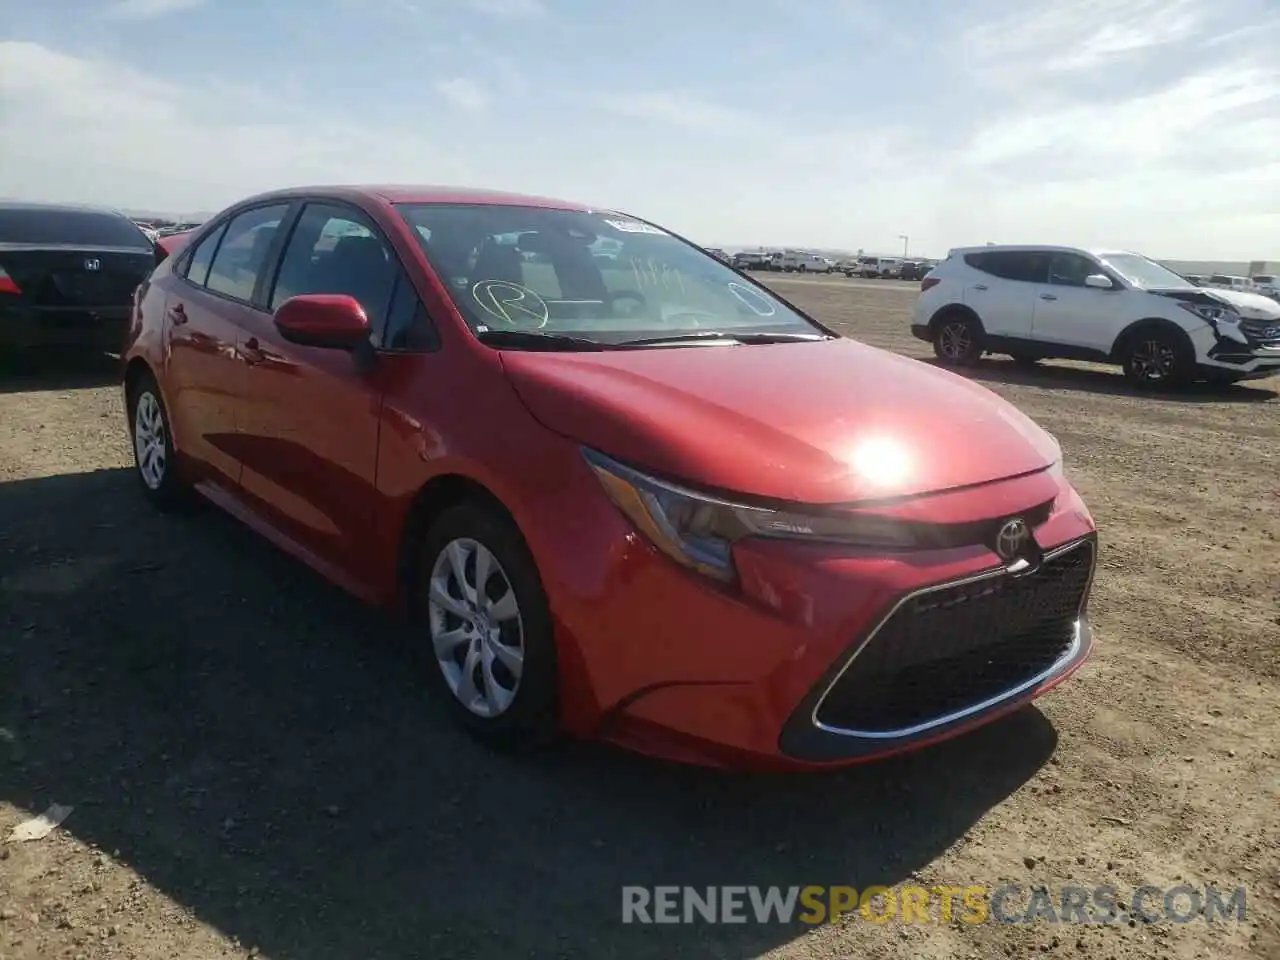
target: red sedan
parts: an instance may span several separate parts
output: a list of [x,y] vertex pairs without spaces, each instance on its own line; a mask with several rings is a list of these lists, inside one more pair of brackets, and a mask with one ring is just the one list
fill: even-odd
[[125,354],[124,389],[141,491],[162,508],[199,492],[355,595],[405,613],[426,673],[467,727],[488,741],[522,745],[557,731],[605,739],[668,758],[715,764],[810,767],[861,761],[946,738],[1021,706],[1077,670],[1091,649],[1086,609],[1095,563],[1095,524],[1063,473],[1057,441],[992,392],[950,373],[837,336],[774,293],[685,240],[634,216],[541,198],[437,188],[336,188],[279,191],[240,202],[202,225],[140,290]]

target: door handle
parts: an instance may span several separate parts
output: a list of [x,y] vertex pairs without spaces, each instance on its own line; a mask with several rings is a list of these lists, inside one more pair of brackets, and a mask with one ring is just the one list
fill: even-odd
[[173,325],[181,325],[188,322],[188,318],[186,314],[183,303],[178,303],[167,311],[168,318]]
[[1056,295],[1048,293],[1043,293],[1039,295],[1040,299],[1048,301],[1053,301],[1058,299]]
[[985,284],[974,284],[973,289],[981,291],[986,291],[989,287]]
[[256,338],[250,337],[243,345],[240,349],[240,356],[246,363],[251,365],[259,363],[265,360],[265,356],[261,351],[259,342]]

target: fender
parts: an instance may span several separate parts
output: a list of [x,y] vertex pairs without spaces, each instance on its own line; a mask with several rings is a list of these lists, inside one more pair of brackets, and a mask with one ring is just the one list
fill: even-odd
[[979,315],[969,306],[956,303],[949,303],[936,311],[930,319],[929,326],[931,334],[936,332],[936,325],[942,320],[952,316],[959,315],[976,323],[981,334],[985,336],[985,327]]
[[1179,340],[1194,356],[1194,346],[1186,328],[1174,321],[1166,318],[1156,317],[1149,317],[1135,321],[1124,328],[1113,341],[1109,354],[1114,359],[1118,359],[1120,350],[1129,338],[1141,330],[1150,329],[1156,329],[1169,333]]

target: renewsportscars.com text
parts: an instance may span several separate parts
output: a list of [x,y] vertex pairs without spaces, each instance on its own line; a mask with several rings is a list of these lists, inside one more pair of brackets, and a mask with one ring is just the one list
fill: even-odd
[[1246,890],[1242,888],[1140,886],[1124,897],[1115,886],[1063,885],[1055,890],[1012,884],[997,885],[868,887],[861,890],[850,886],[795,886],[787,887],[723,886],[719,887],[631,886],[622,887],[622,922],[643,924],[740,923],[813,924],[833,923],[847,916],[858,916],[870,922],[935,923],[1029,923],[1102,924],[1134,921],[1144,923],[1244,920],[1246,916]]

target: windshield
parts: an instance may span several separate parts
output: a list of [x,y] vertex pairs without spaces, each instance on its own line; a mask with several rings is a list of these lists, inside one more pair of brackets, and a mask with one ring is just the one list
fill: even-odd
[[457,308],[474,332],[515,331],[546,335],[562,334],[607,343],[719,330],[729,335],[774,333],[820,335],[822,331],[722,262],[658,228],[619,214],[484,204],[398,204],[397,209],[412,228],[434,270],[447,285]]
[[1133,286],[1144,289],[1175,288],[1184,288],[1191,285],[1187,279],[1143,256],[1127,254],[1109,254],[1100,258],[1104,264],[1116,272]]
[[1275,282],[1275,277],[1271,275],[1257,275],[1252,278],[1253,282],[1260,284],[1271,284]]

